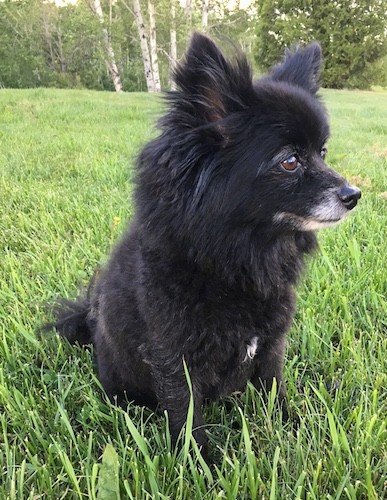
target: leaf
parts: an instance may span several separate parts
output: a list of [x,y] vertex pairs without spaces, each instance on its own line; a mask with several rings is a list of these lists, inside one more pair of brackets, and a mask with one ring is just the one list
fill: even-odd
[[102,463],[99,472],[97,500],[120,500],[119,485],[119,465],[118,456],[114,448],[111,444],[107,444],[102,456]]

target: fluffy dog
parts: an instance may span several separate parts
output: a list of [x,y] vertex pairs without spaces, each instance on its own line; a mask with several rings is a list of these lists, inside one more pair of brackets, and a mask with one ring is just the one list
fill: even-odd
[[316,96],[322,51],[317,43],[287,53],[283,61],[261,79],[253,82],[250,67],[242,53],[229,61],[209,38],[195,33],[184,60],[174,73],[177,90],[167,94],[168,109],[160,122],[160,135],[145,146],[138,158],[138,175],[135,199],[136,213],[120,243],[114,249],[107,265],[85,299],[63,303],[54,327],[70,341],[94,345],[99,378],[110,398],[168,410],[172,439],[176,441],[186,418],[190,395],[183,366],[184,359],[191,378],[194,403],[194,437],[205,453],[206,441],[201,405],[244,387],[249,379],[257,389],[270,390],[274,378],[279,385],[279,401],[286,415],[283,374],[284,340],[295,311],[295,287],[303,269],[305,258],[317,247],[315,230],[336,224],[357,204],[361,192],[325,164],[326,144],[329,134],[326,111]]

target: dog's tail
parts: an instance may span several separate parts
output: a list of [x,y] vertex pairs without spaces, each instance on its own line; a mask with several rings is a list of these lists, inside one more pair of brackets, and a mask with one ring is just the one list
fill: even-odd
[[55,321],[49,323],[44,326],[44,330],[56,329],[59,334],[67,339],[72,344],[77,343],[82,345],[93,344],[93,334],[92,321],[90,321],[90,313],[91,307],[88,298],[85,299],[77,301],[71,301],[64,299],[57,302],[54,307],[54,311]]

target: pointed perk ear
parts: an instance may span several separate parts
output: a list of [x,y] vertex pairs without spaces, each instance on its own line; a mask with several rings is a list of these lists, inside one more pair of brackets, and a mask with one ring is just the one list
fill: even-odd
[[319,78],[322,59],[321,47],[316,41],[303,48],[297,48],[293,53],[287,49],[283,62],[274,67],[269,75],[270,78],[277,81],[284,81],[301,87],[313,94],[317,92],[319,88]]
[[190,44],[183,62],[177,66],[173,74],[174,80],[183,98],[191,102],[195,116],[206,122],[215,122],[222,119],[228,114],[244,107],[243,101],[247,94],[252,88],[252,80],[250,67],[245,57],[238,53],[235,62],[228,61],[212,40],[202,34],[196,33],[192,37]]

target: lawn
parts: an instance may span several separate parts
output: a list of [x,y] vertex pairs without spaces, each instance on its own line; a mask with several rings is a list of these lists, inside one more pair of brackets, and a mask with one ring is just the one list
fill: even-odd
[[282,423],[271,394],[267,406],[253,388],[207,407],[205,414],[211,446],[219,460],[211,470],[201,464],[196,451],[185,446],[178,457],[171,449],[166,417],[129,404],[126,412],[107,403],[93,371],[92,352],[79,347],[71,347],[51,333],[39,339],[35,331],[48,317],[46,305],[59,296],[75,297],[78,287],[86,285],[96,266],[103,264],[110,249],[132,215],[132,177],[134,158],[142,143],[157,132],[153,125],[161,109],[160,101],[145,94],[120,95],[83,91],[45,90],[0,90],[0,407],[0,459],[1,467],[0,498],[22,499],[55,498],[116,498],[226,499],[387,499],[387,301],[387,92],[323,91],[323,96],[331,114],[332,138],[328,146],[328,162],[362,189],[364,195],[354,213],[337,228],[320,232],[321,251],[313,260],[299,290],[298,312],[289,336],[285,375],[288,385],[290,410],[301,419],[298,429]]

